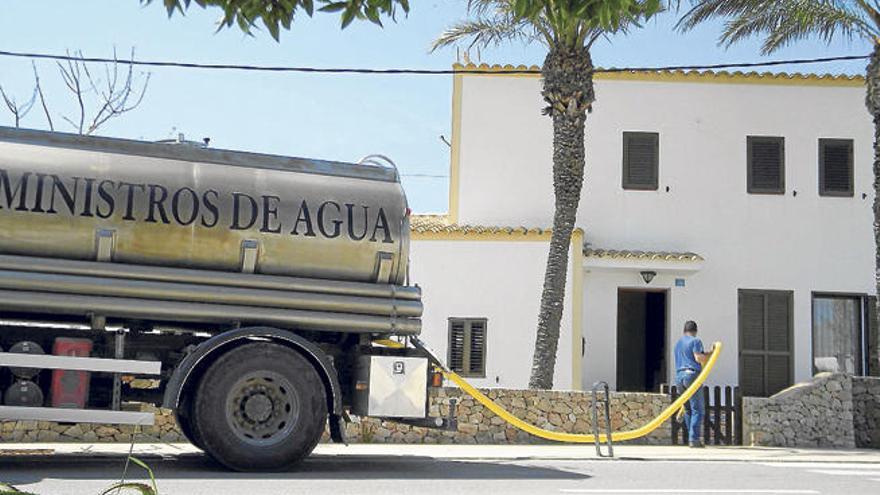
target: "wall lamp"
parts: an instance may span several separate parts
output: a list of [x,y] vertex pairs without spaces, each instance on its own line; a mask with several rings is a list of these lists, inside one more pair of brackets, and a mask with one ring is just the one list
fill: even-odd
[[650,283],[654,278],[656,276],[656,272],[654,271],[641,271],[640,274],[646,284],[650,284]]

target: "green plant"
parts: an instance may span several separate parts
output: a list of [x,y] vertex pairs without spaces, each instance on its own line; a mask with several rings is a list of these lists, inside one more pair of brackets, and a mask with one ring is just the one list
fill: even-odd
[[[297,14],[303,13],[311,17],[315,11],[340,14],[343,29],[356,19],[364,19],[381,26],[383,17],[394,19],[398,8],[406,14],[409,10],[409,0],[288,0],[284,1],[270,0],[161,0],[170,16],[177,12],[182,12],[194,3],[203,8],[214,7],[223,9],[223,15],[218,28],[228,27],[236,25],[248,34],[259,20],[267,28],[274,39],[279,40],[281,29],[289,30]],[[151,4],[153,0],[140,0],[142,4]]]
[[153,472],[147,464],[132,456],[127,457],[126,469],[129,461],[144,469],[148,473],[150,480],[150,485],[142,483],[130,482],[125,482],[123,473],[123,480],[110,486],[99,495],[114,495],[128,493],[136,493],[142,495],[158,495],[158,490],[156,480]]
[[23,492],[18,490],[13,486],[3,482],[0,482],[0,495],[36,495],[29,492]]

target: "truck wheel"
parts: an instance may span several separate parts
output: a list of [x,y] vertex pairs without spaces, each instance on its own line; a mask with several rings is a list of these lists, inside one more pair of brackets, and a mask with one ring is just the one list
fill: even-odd
[[200,381],[194,400],[194,414],[191,420],[195,438],[206,453],[230,469],[241,471],[281,470],[292,465],[306,456],[313,450],[323,434],[327,419],[327,406],[323,383],[314,367],[300,353],[281,345],[260,342],[244,345],[224,354],[212,364]]
[[183,415],[181,410],[176,413],[176,419],[182,433],[189,442],[200,449],[204,451],[204,447],[201,441],[196,437],[196,433],[193,426],[192,412],[191,411],[192,407],[189,407],[190,411]]

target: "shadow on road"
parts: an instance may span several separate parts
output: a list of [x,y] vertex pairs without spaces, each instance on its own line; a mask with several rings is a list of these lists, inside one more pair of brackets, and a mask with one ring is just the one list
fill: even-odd
[[[584,474],[551,468],[521,465],[506,461],[492,461],[484,460],[462,461],[413,456],[312,456],[299,465],[286,472],[260,473],[240,473],[227,471],[202,454],[188,454],[174,457],[141,457],[151,468],[160,482],[164,479],[195,479],[208,481],[229,479],[294,480],[546,480],[581,480],[591,478]],[[48,478],[78,480],[98,479],[115,480],[121,475],[124,458],[120,457],[53,456],[31,456],[19,458],[0,458],[0,476],[3,481],[14,485],[35,483]],[[129,466],[129,478],[143,479],[144,471],[135,466]]]

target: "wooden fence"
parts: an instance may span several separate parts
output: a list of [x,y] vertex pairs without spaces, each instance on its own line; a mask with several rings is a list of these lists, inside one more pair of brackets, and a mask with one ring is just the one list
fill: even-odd
[[[703,387],[699,393],[703,394],[705,409],[703,420],[703,426],[702,439],[705,444],[724,445],[742,445],[743,441],[742,426],[742,398],[739,387],[724,386],[726,387],[715,386],[711,388]],[[673,416],[672,423],[672,445],[688,445],[688,432],[682,421]],[[673,401],[681,394],[676,386],[670,386],[668,393]]]

